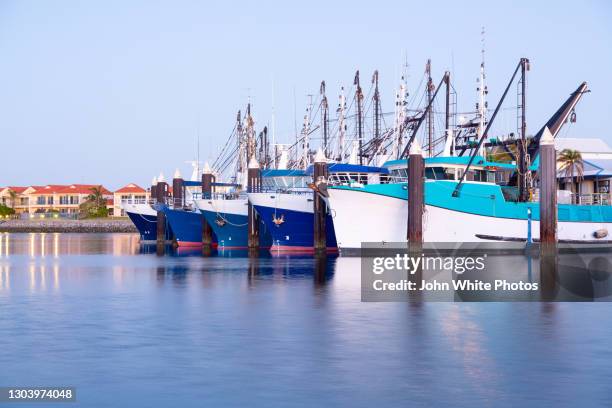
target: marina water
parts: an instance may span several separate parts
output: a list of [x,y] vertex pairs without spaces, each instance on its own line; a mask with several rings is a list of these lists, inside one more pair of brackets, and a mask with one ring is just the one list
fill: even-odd
[[609,404],[612,370],[608,363],[612,352],[612,318],[605,303],[361,303],[360,298],[360,262],[358,258],[329,257],[322,261],[309,257],[272,257],[263,253],[257,259],[230,252],[207,258],[194,251],[160,257],[138,244],[138,236],[131,234],[0,234],[0,386],[74,386],[77,391],[77,406],[180,406],[327,406],[384,407],[410,403],[415,406],[441,405],[467,407],[480,406],[603,406]]

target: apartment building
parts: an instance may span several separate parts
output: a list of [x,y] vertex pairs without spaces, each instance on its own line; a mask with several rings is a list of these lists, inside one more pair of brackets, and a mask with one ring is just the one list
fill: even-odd
[[70,185],[52,185],[20,187],[6,187],[0,189],[0,203],[13,208],[18,214],[27,213],[33,214],[57,211],[61,213],[67,213],[71,214],[79,212],[79,205],[86,201],[87,197],[92,193],[92,188],[101,187],[103,196],[107,201],[107,207],[111,212],[113,209],[113,201],[114,197],[112,192],[102,186],[85,184],[72,184]]
[[125,186],[119,189],[114,192],[113,202],[113,216],[127,216],[121,206],[122,202],[135,203],[144,203],[148,201],[150,197],[150,191],[148,191],[138,185],[134,183],[130,183]]

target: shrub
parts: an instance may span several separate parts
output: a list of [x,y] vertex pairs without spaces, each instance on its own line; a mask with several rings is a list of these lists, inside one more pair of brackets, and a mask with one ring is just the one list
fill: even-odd
[[0,216],[12,215],[15,214],[15,210],[14,209],[2,204],[0,204]]

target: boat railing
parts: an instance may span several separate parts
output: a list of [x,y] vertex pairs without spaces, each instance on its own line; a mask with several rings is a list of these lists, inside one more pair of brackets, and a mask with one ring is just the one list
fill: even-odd
[[121,200],[121,204],[145,204],[147,203],[147,199],[145,198],[131,198],[127,199],[123,199]]
[[204,199],[217,200],[233,200],[243,198],[247,198],[246,194],[242,193],[227,193],[217,192],[213,192],[208,194],[204,197],[201,195],[197,197],[194,197],[194,199],[200,199],[200,198]]
[[313,190],[308,187],[290,188],[267,187],[262,187],[255,192],[265,193],[288,194],[297,194],[295,195],[304,194],[312,194]]

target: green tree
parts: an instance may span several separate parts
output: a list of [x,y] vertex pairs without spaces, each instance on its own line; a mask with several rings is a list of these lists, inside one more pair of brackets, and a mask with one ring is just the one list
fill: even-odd
[[0,216],[12,215],[15,213],[14,209],[2,204],[0,204]]
[[574,193],[574,182],[579,183],[584,177],[584,162],[581,154],[579,151],[571,149],[565,149],[559,153],[557,160],[560,169],[564,174],[570,184],[572,193]]
[[87,196],[84,202],[79,206],[80,208],[81,216],[85,218],[102,217],[108,217],[108,210],[106,207],[106,199],[104,198],[104,194],[102,186],[97,186],[90,189],[91,193]]
[[17,193],[15,191],[11,190],[9,190],[9,195],[11,204],[11,208],[14,209],[16,204],[17,197]]

